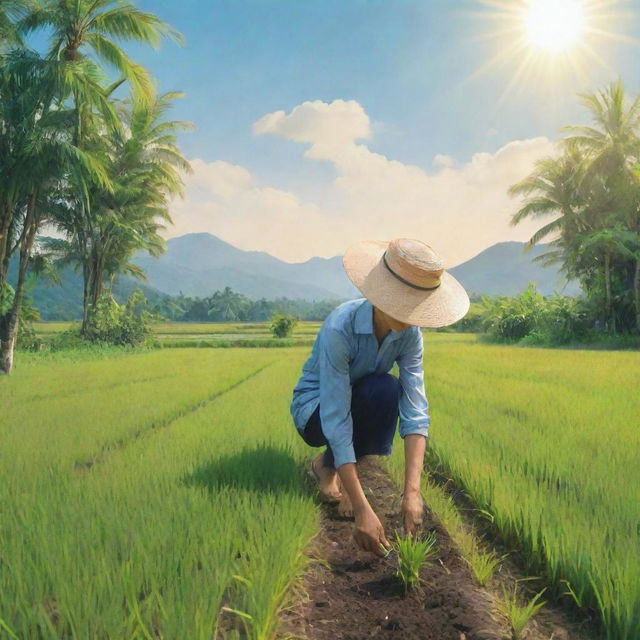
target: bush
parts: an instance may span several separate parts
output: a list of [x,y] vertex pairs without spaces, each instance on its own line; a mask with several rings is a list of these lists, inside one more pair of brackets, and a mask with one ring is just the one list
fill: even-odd
[[147,310],[148,304],[144,295],[141,291],[135,290],[124,304],[120,306],[110,293],[103,295],[89,315],[88,323],[84,338],[90,342],[117,345],[139,345],[145,342],[150,334],[149,323],[154,316]]
[[494,298],[484,297],[481,302],[484,308],[482,326],[492,337],[509,341],[517,341],[525,337],[537,327],[544,310],[544,297],[535,291],[535,286],[532,282],[523,293],[515,297],[502,297]]
[[271,319],[270,329],[275,337],[280,338],[284,338],[290,336],[294,328],[298,321],[296,317],[290,315],[276,314]]
[[586,339],[593,324],[593,315],[584,299],[555,294],[546,298],[535,291],[535,285],[531,284],[524,292],[514,297],[482,298],[482,326],[492,339],[500,341],[514,341],[530,345],[547,344],[558,345]]
[[557,294],[545,300],[545,305],[536,327],[521,342],[531,344],[565,344],[575,341],[581,341],[585,339],[592,323],[592,318],[582,299],[571,298]]

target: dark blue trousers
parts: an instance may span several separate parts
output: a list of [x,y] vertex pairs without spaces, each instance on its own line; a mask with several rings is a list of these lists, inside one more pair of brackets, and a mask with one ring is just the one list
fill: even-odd
[[[401,389],[398,378],[390,374],[372,374],[359,379],[352,387],[351,412],[353,424],[353,443],[356,459],[368,455],[389,455],[392,450],[392,445],[399,413],[399,400]],[[306,443],[313,447],[327,446],[324,456],[324,466],[334,468],[333,454],[323,432],[320,417],[320,409],[319,404],[301,433]]]

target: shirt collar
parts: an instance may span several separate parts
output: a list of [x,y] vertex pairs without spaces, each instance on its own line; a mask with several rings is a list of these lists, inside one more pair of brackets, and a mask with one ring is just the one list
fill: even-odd
[[[354,325],[356,334],[374,334],[373,319],[373,306],[368,299],[364,298],[362,304],[357,309],[355,313],[355,321]],[[402,336],[402,332],[390,330],[389,334],[385,337],[385,341],[388,342],[394,341]]]
[[373,307],[368,299],[364,298],[362,304],[356,309],[355,316],[355,332],[359,334],[373,334]]

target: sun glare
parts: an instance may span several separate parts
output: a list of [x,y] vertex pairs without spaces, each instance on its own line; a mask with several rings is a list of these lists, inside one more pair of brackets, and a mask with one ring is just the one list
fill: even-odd
[[501,67],[508,68],[500,103],[513,91],[537,89],[548,94],[550,90],[562,92],[569,86],[587,85],[596,68],[605,69],[610,74],[614,71],[606,61],[612,45],[617,43],[637,47],[640,43],[629,31],[629,25],[637,22],[640,13],[637,0],[474,0],[479,10],[463,12],[476,21],[477,34],[472,41],[486,43],[487,56],[468,80],[472,80]]
[[549,52],[559,52],[564,51],[577,42],[583,33],[585,18],[582,2],[575,0],[533,0],[530,5],[524,11],[524,22],[526,31],[531,43]]

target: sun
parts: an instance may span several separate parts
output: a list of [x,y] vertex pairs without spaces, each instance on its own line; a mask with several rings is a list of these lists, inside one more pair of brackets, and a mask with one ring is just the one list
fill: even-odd
[[523,20],[526,33],[529,40],[533,45],[551,53],[557,53],[565,51],[579,41],[584,31],[585,23],[585,13],[583,3],[578,0],[532,0],[523,13]]
[[478,56],[479,65],[465,81],[469,82],[503,67],[509,74],[504,76],[503,90],[497,102],[502,103],[510,93],[535,90],[547,94],[554,90],[559,95],[566,91],[567,86],[586,87],[598,70],[605,70],[609,76],[616,72],[606,62],[612,46],[623,44],[637,48],[640,44],[630,28],[639,19],[638,0],[470,0],[478,8],[461,12],[474,22],[475,35],[469,40],[476,46],[481,45],[486,51],[486,56]]

